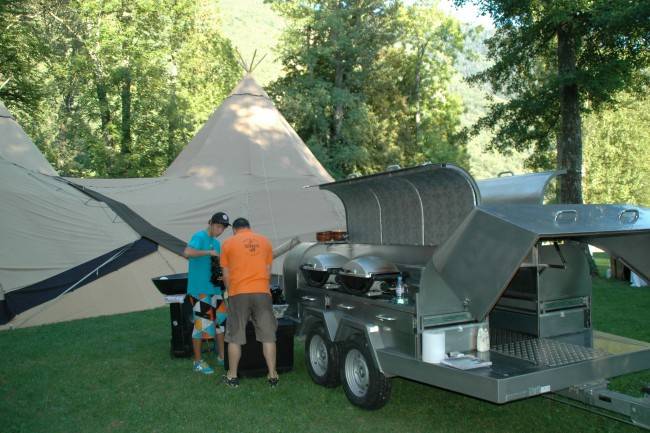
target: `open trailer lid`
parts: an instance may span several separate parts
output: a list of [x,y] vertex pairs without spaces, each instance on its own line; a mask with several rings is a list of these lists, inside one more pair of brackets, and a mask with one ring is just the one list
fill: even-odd
[[498,300],[531,249],[540,240],[577,240],[597,246],[622,260],[639,275],[650,280],[650,209],[623,205],[487,205],[475,208],[453,234],[434,254],[432,260],[437,271],[444,281],[465,304],[468,311],[478,320],[482,320]]
[[426,164],[420,166],[397,170],[320,185],[320,189],[331,191],[341,199],[345,207],[348,233],[350,242],[383,245],[440,245],[450,236],[480,201],[480,193],[474,180],[465,170],[450,164]]

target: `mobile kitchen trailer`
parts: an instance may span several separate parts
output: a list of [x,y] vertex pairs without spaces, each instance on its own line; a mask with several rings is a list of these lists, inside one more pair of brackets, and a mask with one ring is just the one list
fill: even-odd
[[[633,399],[607,390],[605,379],[650,368],[650,344],[593,330],[591,320],[591,280],[585,246],[595,246],[620,259],[642,278],[650,279],[650,210],[636,206],[606,205],[542,205],[546,185],[557,172],[511,177],[477,183],[466,171],[450,164],[430,164],[320,185],[340,198],[346,210],[348,239],[344,241],[301,243],[289,253],[284,262],[284,288],[289,306],[286,315],[297,321],[306,337],[305,356],[310,375],[317,384],[333,387],[341,383],[351,403],[372,410],[384,405],[390,396],[390,377],[399,376],[500,404],[550,392],[561,392],[581,400],[624,413],[637,424],[650,427],[650,398]],[[395,287],[403,281],[407,289],[403,297],[395,297]],[[483,343],[489,334],[489,345]]]

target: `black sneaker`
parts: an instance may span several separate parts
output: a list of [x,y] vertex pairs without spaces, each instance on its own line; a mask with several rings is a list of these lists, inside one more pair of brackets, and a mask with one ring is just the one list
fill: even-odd
[[278,385],[279,381],[279,377],[267,377],[267,381],[272,388],[276,387]]
[[224,374],[222,377],[223,383],[229,387],[233,388],[237,388],[239,385],[239,378],[235,377],[236,378],[231,378],[226,375],[228,374]]

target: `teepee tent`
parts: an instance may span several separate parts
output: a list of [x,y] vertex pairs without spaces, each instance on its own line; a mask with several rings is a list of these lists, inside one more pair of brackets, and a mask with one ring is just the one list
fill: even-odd
[[[204,227],[212,213],[224,210],[232,219],[243,217],[249,219],[253,228],[269,237],[275,248],[294,237],[313,240],[315,231],[345,228],[344,214],[339,200],[329,193],[305,186],[333,181],[330,176],[272,103],[268,96],[251,76],[247,75],[208,120],[160,178],[134,179],[69,179],[87,189],[123,203],[155,227],[180,239],[188,240],[194,232]],[[274,273],[281,272],[281,258],[274,263]]]
[[[162,300],[148,278],[165,273],[181,272],[185,267],[182,259],[161,257],[156,244],[141,237],[132,227],[124,223],[106,203],[95,200],[57,178],[56,172],[46,161],[33,143],[11,116],[4,106],[0,104],[0,200],[0,225],[2,236],[0,244],[0,325],[10,322],[9,326],[28,326],[71,319],[138,310],[162,305]],[[130,268],[138,268],[136,279]]]
[[[313,239],[315,231],[345,227],[345,219],[341,203],[330,193],[305,186],[328,182],[332,179],[271,102],[268,96],[252,77],[246,76],[200,130],[161,177],[134,179],[61,179],[3,107],[0,123],[0,199],[12,205],[0,212],[0,228],[14,237],[0,247],[0,302],[0,325],[18,314],[9,325],[24,326],[152,308],[162,305],[162,298],[151,283],[150,277],[186,271],[186,260],[180,256],[185,242],[196,231],[204,227],[212,213],[223,210],[233,218],[247,217],[255,230],[268,236],[276,247],[295,237]],[[274,264],[274,273],[281,273],[282,256]]]
[[9,112],[1,100],[0,103],[0,159],[10,162],[26,169],[49,175],[56,175],[54,168],[50,165],[42,154]]
[[266,93],[248,74],[237,86],[196,135],[165,171],[164,176],[180,176],[197,175],[203,178],[223,178],[252,177],[263,179],[302,178],[328,182],[333,180],[281,114],[275,107]]

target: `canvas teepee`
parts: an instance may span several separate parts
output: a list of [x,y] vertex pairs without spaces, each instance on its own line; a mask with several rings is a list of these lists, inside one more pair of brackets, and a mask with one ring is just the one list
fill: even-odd
[[[10,321],[9,326],[26,326],[92,316],[139,310],[162,305],[159,295],[149,281],[143,282],[144,277],[183,270],[184,266],[167,265],[175,259],[162,260],[155,243],[145,240],[130,226],[122,221],[111,208],[101,201],[94,200],[56,177],[56,172],[0,102],[0,225],[3,239],[0,243],[0,325]],[[130,268],[136,268],[140,278],[131,278]]]
[[[296,236],[306,239],[313,239],[315,231],[345,227],[344,214],[339,200],[328,192],[303,187],[333,180],[276,108],[262,88],[248,75],[241,81],[160,178],[140,179],[70,179],[74,182],[125,204],[153,225],[179,239],[188,240],[195,231],[204,227],[212,212],[225,211],[233,219],[241,216],[249,219],[254,229],[269,237],[275,247]],[[274,267],[275,272],[281,272],[279,260]]]
[[[303,187],[333,180],[274,106],[264,91],[250,76],[246,76],[179,155],[162,177],[141,179],[61,179],[5,109],[0,105],[0,200],[7,204],[0,213],[0,226],[8,241],[0,245],[0,324],[18,314],[8,325],[26,326],[162,306],[162,298],[151,283],[150,277],[186,271],[186,262],[180,255],[183,243],[196,231],[204,227],[213,212],[225,210],[233,219],[240,216],[248,218],[254,229],[268,236],[275,247],[296,236],[311,240],[315,231],[346,227],[341,203],[331,193]],[[281,273],[281,259],[274,261],[274,273]]]

